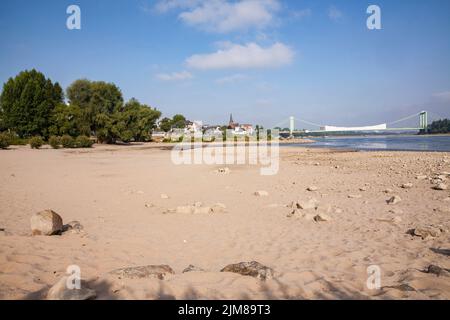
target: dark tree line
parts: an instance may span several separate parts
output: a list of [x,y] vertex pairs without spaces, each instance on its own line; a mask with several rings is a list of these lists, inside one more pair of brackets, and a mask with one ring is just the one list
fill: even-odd
[[0,131],[6,131],[13,132],[21,138],[40,136],[47,140],[50,136],[68,135],[75,137],[83,135],[88,136],[95,136],[99,142],[114,143],[118,140],[125,142],[136,141],[147,141],[151,139],[151,132],[156,126],[156,121],[161,117],[161,112],[134,99],[125,102],[119,88],[114,84],[101,81],[92,81],[84,79],[78,80],[71,84],[66,91],[68,104],[64,103],[64,93],[58,82],[54,83],[36,70],[22,72],[14,78],[10,78],[4,85],[0,98]]
[[440,119],[442,120],[433,121],[428,127],[428,132],[432,134],[441,133],[450,133],[450,120],[448,119]]

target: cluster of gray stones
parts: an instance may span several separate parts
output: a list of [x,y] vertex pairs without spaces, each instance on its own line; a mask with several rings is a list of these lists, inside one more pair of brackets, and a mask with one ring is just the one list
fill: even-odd
[[[45,210],[32,215],[30,220],[31,224],[31,231],[33,236],[50,236],[61,235],[65,233],[79,233],[83,232],[83,227],[78,221],[74,221],[64,224],[61,216],[52,210]],[[120,279],[152,279],[164,280],[167,276],[175,274],[174,270],[168,265],[146,265],[148,266],[130,267],[122,268],[111,271],[109,274]],[[95,291],[89,287],[85,281],[81,281],[79,289],[73,289],[67,285],[70,278],[66,276],[60,279],[47,293],[47,299],[54,300],[82,300],[95,299],[97,295]],[[255,261],[226,265],[220,272],[227,272],[236,273],[245,276],[250,276],[262,281],[273,278],[274,274],[274,270]],[[182,273],[193,272],[205,272],[205,270],[190,264]],[[215,205],[215,211],[221,212],[225,209],[223,205]],[[204,208],[199,203],[195,206],[189,207],[191,212],[197,208]]]
[[[148,266],[129,267],[112,270],[109,274],[120,279],[151,279],[164,280],[169,276],[176,273],[169,265],[146,265]],[[47,300],[91,300],[97,297],[95,290],[91,289],[85,281],[81,281],[81,285],[79,289],[70,289],[68,285],[69,277],[63,277],[47,292]],[[243,262],[229,265],[220,270],[220,272],[229,272],[239,274],[243,276],[250,276],[262,281],[273,278],[274,274],[274,270],[255,261],[250,262]],[[190,265],[182,271],[183,273],[192,272],[204,272],[206,271],[193,265]]]

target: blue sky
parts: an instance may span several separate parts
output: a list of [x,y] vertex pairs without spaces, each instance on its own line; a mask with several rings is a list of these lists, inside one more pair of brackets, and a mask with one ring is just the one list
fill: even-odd
[[[450,116],[450,0],[373,0],[369,1],[327,0],[294,1],[282,0],[114,0],[43,0],[39,1],[1,0],[0,8],[0,83],[22,70],[36,68],[65,87],[78,78],[115,82],[121,89],[126,99],[133,97],[161,110],[167,117],[179,112],[194,120],[202,120],[207,123],[225,123],[232,112],[236,121],[268,126],[279,124],[291,115],[321,124],[340,125],[366,125],[388,122],[425,109],[443,116]],[[367,7],[372,4],[379,5],[382,15],[382,30],[370,30],[366,28]],[[81,7],[81,30],[68,30],[66,9],[71,3]]]

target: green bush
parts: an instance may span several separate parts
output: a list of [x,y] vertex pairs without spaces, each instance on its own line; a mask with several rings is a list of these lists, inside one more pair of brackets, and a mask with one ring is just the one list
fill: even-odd
[[94,142],[88,137],[83,135],[79,136],[78,136],[75,141],[75,146],[78,148],[91,148]]
[[39,149],[44,143],[44,142],[41,137],[37,136],[36,137],[32,137],[29,141],[29,143],[32,149]]
[[55,136],[51,136],[49,139],[49,145],[54,149],[59,149],[61,143],[61,139],[59,137]]
[[5,133],[0,133],[0,149],[6,149],[8,148],[10,144],[10,140],[7,134]]
[[67,135],[63,135],[60,140],[61,144],[64,148],[74,148],[75,146],[75,141],[71,136]]
[[7,140],[9,143],[9,145],[27,145],[28,143],[28,139],[22,138],[19,137],[16,133],[12,132],[3,132],[2,135],[4,135],[4,139],[8,139]]

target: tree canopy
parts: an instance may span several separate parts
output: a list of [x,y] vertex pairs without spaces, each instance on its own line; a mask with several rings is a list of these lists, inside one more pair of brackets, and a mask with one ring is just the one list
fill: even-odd
[[161,120],[159,124],[159,128],[164,131],[167,132],[174,128],[176,128],[181,129],[186,127],[186,119],[183,115],[179,114],[177,114],[172,117],[172,119],[166,117]]
[[177,128],[185,128],[186,126],[186,119],[183,115],[179,114],[177,114],[173,116],[172,121],[172,127]]
[[[137,141],[148,141],[151,137],[151,131],[155,126],[156,120],[162,115],[159,111],[141,103],[137,99],[132,99],[128,102],[124,104],[124,100],[121,91],[115,84],[98,81],[96,82],[85,79],[80,79],[72,83],[67,89],[67,95],[71,107],[70,111],[66,109],[64,113],[74,113],[74,117],[70,118],[66,116],[59,116],[66,119],[66,126],[70,128],[74,128],[82,133],[87,130],[96,136],[100,142],[113,143],[118,139],[124,142]],[[70,132],[64,132],[70,134]]]
[[11,78],[4,84],[0,99],[1,126],[5,129],[10,129],[14,131],[21,137],[28,137],[38,135],[48,137],[53,111],[57,105],[63,103],[64,96],[63,91],[58,83],[53,83],[50,79],[46,79],[43,74],[33,69],[30,71],[24,71],[18,74],[15,78]]
[[144,104],[140,104],[139,101],[134,98],[127,102],[121,110],[115,113],[113,121],[114,125],[113,133],[114,137],[124,142],[128,142],[132,140],[140,142],[147,141],[151,138],[150,132],[155,128],[156,120],[161,116],[161,112]]
[[166,117],[162,119],[159,124],[159,128],[165,132],[169,132],[171,130],[172,126],[172,119]]
[[92,81],[85,79],[80,79],[72,83],[66,90],[70,105],[76,106],[80,109],[83,125],[89,125],[90,130],[95,136],[99,130],[101,136],[104,134],[108,123],[107,118],[116,112],[119,111],[123,104],[123,97],[119,88],[114,84],[101,81]]
[[448,119],[442,119],[440,120],[434,121],[428,126],[429,133],[450,133],[450,120]]

